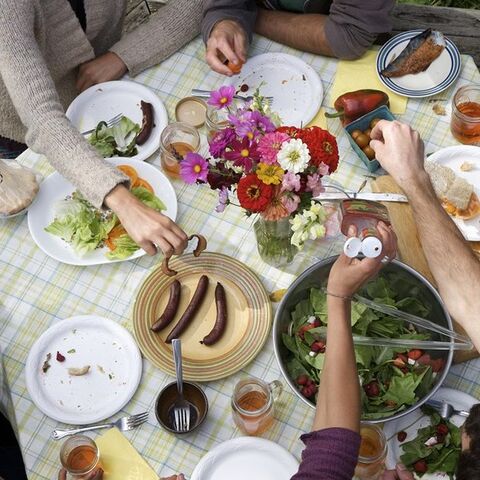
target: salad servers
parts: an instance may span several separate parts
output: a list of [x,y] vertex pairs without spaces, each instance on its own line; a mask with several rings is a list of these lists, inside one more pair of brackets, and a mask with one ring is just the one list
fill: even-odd
[[174,420],[174,429],[180,432],[187,432],[190,428],[190,404],[185,400],[183,392],[183,373],[182,366],[181,343],[181,339],[173,339],[172,344],[176,375],[178,394],[178,396],[173,406]]
[[[111,127],[119,123],[120,122],[123,115],[122,113],[119,113],[107,121],[106,120],[107,127]],[[91,133],[95,131],[97,127],[95,127],[93,128],[83,132],[81,132],[82,135],[86,135]]]
[[[197,97],[208,98],[212,92],[209,90],[196,89],[192,89],[192,95]],[[254,98],[252,95],[248,96],[241,95],[235,94],[237,95],[233,95],[233,98],[243,100],[247,102],[251,102]],[[273,101],[273,97],[271,96],[266,96],[264,97],[268,104],[271,104]]]
[[67,429],[57,429],[53,431],[52,436],[53,439],[58,440],[71,435],[88,431],[99,429],[116,427],[122,431],[128,431],[133,429],[144,423],[148,418],[148,412],[144,412],[139,414],[123,417],[114,422],[103,424],[93,425],[79,428]]
[[440,416],[444,419],[449,419],[453,415],[459,415],[465,417],[469,417],[469,411],[461,410],[457,410],[450,404],[448,402],[429,399],[426,404],[434,408],[439,412]]

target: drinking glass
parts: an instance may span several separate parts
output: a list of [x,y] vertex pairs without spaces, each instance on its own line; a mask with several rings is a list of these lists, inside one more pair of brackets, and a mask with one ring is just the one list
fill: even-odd
[[382,429],[375,425],[367,423],[361,423],[360,431],[361,439],[360,451],[357,465],[355,471],[355,476],[360,480],[378,480],[385,469],[385,460],[387,453],[387,443],[386,438]]
[[480,85],[467,85],[458,89],[454,96],[452,103],[451,131],[454,137],[461,143],[466,144],[480,146]]
[[233,419],[237,427],[246,435],[260,435],[268,429],[272,425],[274,418],[274,404],[280,395],[283,389],[282,383],[278,380],[268,383],[256,378],[250,378],[239,381],[235,386],[231,402],[232,408]]
[[87,474],[93,470],[98,464],[100,456],[98,447],[92,439],[84,435],[75,435],[68,438],[63,444],[60,451],[60,460],[63,467],[73,476],[79,476]]

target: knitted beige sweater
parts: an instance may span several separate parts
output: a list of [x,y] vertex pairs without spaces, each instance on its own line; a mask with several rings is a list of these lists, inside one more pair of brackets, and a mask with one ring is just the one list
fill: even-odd
[[127,0],[85,0],[87,30],[85,34],[67,0],[1,0],[0,19],[0,135],[28,144],[33,150],[46,156],[57,171],[74,184],[91,203],[98,207],[102,205],[105,196],[114,186],[126,180],[125,176],[105,162],[77,131],[65,116],[65,110],[78,93],[74,87],[79,64],[111,50],[119,55],[128,67],[130,75],[135,75],[147,67],[159,63],[196,36],[200,30],[202,0],[172,0],[147,22],[120,40]]

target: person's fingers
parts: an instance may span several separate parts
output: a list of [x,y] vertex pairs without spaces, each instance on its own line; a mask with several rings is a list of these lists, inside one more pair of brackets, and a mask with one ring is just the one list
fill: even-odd
[[86,480],[102,480],[103,478],[103,474],[104,472],[102,468],[99,468],[90,473]]
[[67,478],[67,472],[66,470],[62,468],[59,472],[58,475],[58,480],[66,480]]
[[154,240],[155,245],[162,251],[165,257],[171,257],[174,253],[174,247],[166,240],[164,236],[157,236]]
[[377,226],[377,230],[379,234],[382,245],[382,250],[381,255],[389,257],[389,259],[392,259],[395,253],[396,247],[395,236],[392,230],[383,222],[379,222]]
[[173,231],[167,229],[163,231],[163,236],[165,241],[169,243],[173,249],[173,254],[178,255],[180,255],[184,250],[186,246],[186,243],[182,240],[180,236],[176,235]]
[[221,38],[218,42],[217,49],[225,56],[228,61],[234,64],[239,65],[240,61],[233,48],[229,40],[231,40],[224,37],[225,38]]
[[142,242],[138,242],[139,246],[150,256],[153,256],[157,254],[157,249],[154,244],[150,241],[140,241]]
[[243,31],[240,33],[236,33],[234,36],[234,47],[235,51],[239,58],[241,62],[245,63],[246,62],[247,52],[247,46],[246,37]]
[[415,478],[412,472],[409,471],[406,466],[400,463],[396,465],[396,471],[398,478],[398,480],[414,480]]
[[207,43],[206,60],[211,69],[221,74],[228,76],[232,76],[234,74],[230,70],[220,59],[218,55],[218,51],[216,47],[213,42],[208,44]]
[[376,155],[382,154],[384,149],[385,149],[385,142],[384,144],[382,140],[371,140],[369,143],[369,145],[374,151]]
[[356,226],[352,224],[348,227],[347,236],[350,237],[355,237],[357,235],[357,231],[358,231]]
[[177,477],[177,480],[185,480],[185,478],[183,474],[184,473],[180,473]]
[[396,474],[395,470],[385,470],[380,480],[398,480],[397,474]]
[[376,140],[382,140],[384,137],[383,133],[385,129],[386,128],[392,123],[386,120],[380,120],[374,127],[371,132],[370,134],[370,138]]

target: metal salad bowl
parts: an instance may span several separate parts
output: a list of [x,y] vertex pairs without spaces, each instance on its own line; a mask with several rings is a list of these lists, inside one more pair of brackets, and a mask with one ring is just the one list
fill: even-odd
[[[331,268],[337,257],[335,256],[321,261],[304,271],[291,285],[280,303],[275,316],[273,327],[274,347],[276,358],[285,379],[294,392],[308,405],[315,409],[315,402],[304,397],[299,390],[295,379],[289,375],[287,367],[287,359],[291,355],[283,343],[282,334],[289,333],[292,321],[291,313],[299,302],[308,297],[311,288],[325,285]],[[427,279],[407,265],[395,259],[381,270],[386,273],[402,273],[408,280],[409,285],[417,287],[424,303],[430,305],[431,311],[427,318],[437,324],[452,331],[452,321],[438,293]],[[400,418],[418,408],[434,395],[443,382],[451,366],[453,355],[453,341],[450,348],[446,350],[425,350],[424,353],[430,354],[432,358],[442,358],[445,363],[443,370],[437,373],[430,389],[424,395],[420,395],[416,403],[405,409],[380,418],[366,418],[365,420],[375,424]],[[445,341],[445,336],[434,334],[432,339]]]

